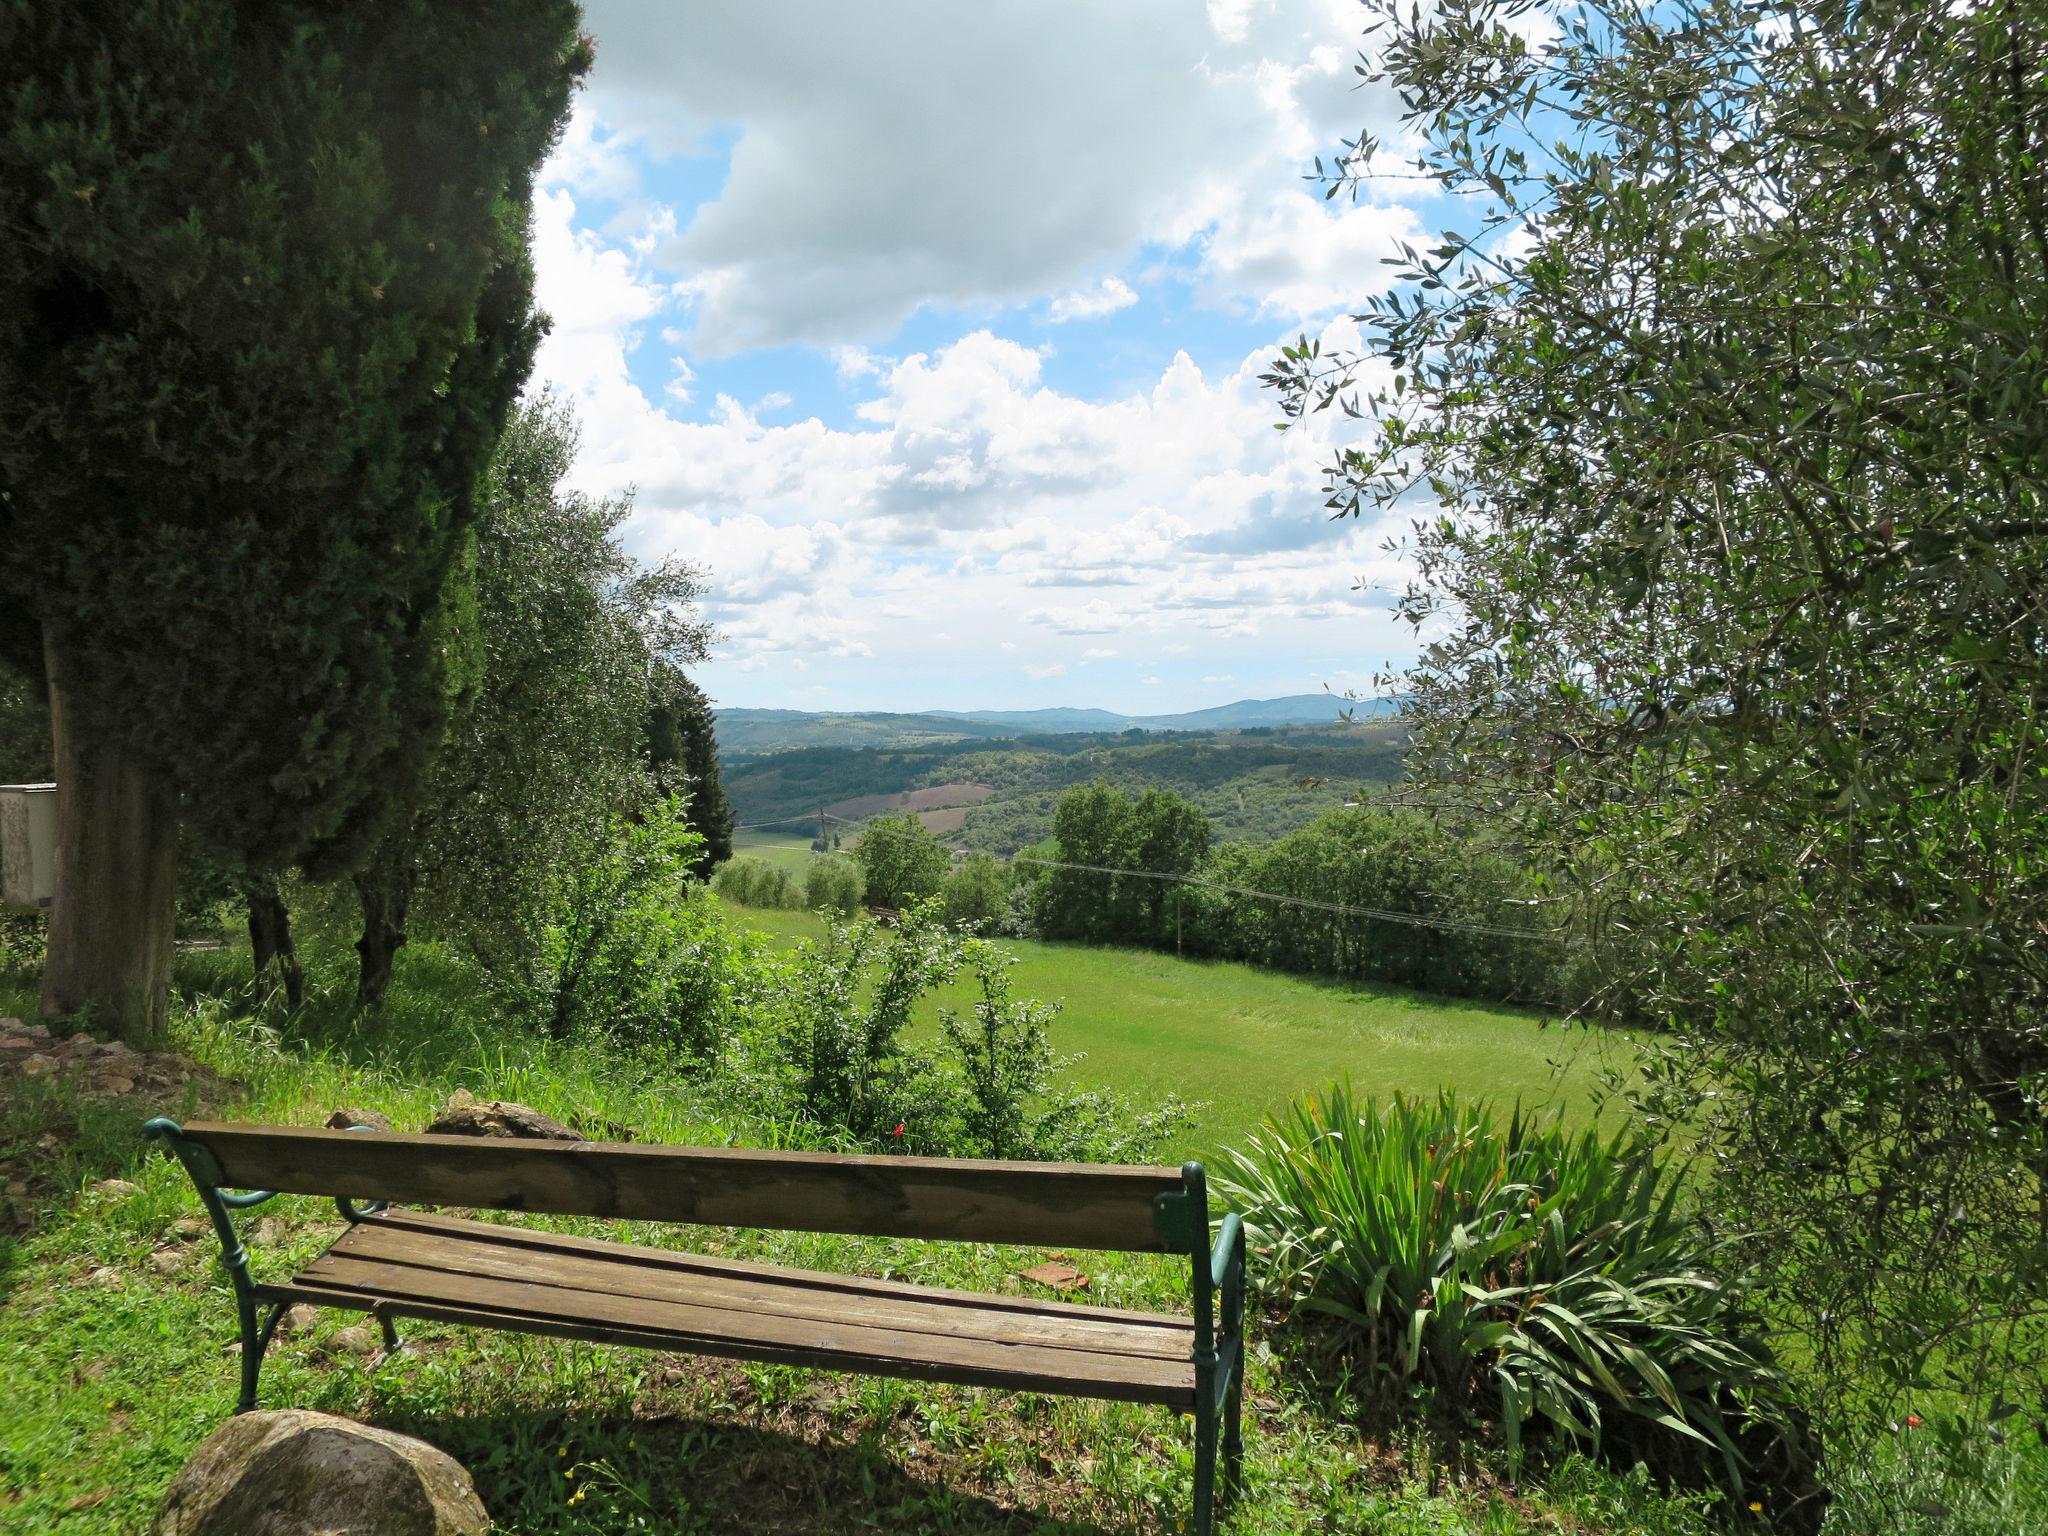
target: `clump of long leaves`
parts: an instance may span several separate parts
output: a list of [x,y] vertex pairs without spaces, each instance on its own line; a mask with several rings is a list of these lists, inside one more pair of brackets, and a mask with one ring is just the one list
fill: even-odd
[[1525,1426],[1538,1419],[1595,1448],[1617,1414],[1717,1451],[1732,1484],[1740,1488],[1745,1423],[1776,1418],[1786,1399],[1784,1379],[1709,1266],[1711,1244],[1680,1206],[1680,1178],[1626,1133],[1568,1132],[1557,1118],[1513,1111],[1503,1125],[1485,1104],[1395,1099],[1383,1109],[1339,1086],[1298,1103],[1226,1157],[1218,1186],[1243,1217],[1258,1253],[1255,1281],[1297,1309],[1335,1319],[1340,1342],[1380,1387],[1425,1387],[1497,1414],[1511,1465],[1520,1460]]

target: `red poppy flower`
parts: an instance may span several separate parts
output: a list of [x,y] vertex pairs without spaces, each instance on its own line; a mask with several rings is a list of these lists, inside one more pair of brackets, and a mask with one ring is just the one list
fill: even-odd
[[1908,1414],[1904,1421],[1907,1428],[1912,1429],[1918,1428],[1923,1423],[1919,1416],[1912,1414]]
[[891,1133],[895,1137],[900,1138],[905,1134],[906,1128],[906,1124],[900,1121]]

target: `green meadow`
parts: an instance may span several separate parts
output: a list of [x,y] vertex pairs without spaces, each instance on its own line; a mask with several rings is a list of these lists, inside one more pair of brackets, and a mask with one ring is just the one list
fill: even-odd
[[[1241,1136],[1290,1099],[1347,1076],[1364,1095],[1431,1094],[1440,1088],[1588,1114],[1602,1066],[1620,1067],[1630,1055],[1627,1041],[1618,1036],[1548,1023],[1542,1013],[1409,991],[1297,977],[1227,962],[1183,960],[1150,951],[1006,940],[1001,945],[1017,957],[1016,993],[1062,1006],[1050,1034],[1079,1084],[1109,1086],[1145,1099],[1176,1092],[1200,1106],[1183,1152],[1206,1153]],[[787,947],[822,933],[823,922],[813,914],[727,905],[735,920]],[[973,1000],[971,985],[959,980],[923,1004],[930,1027],[940,1006],[964,1010]]]
[[757,858],[783,869],[801,881],[812,855],[810,835],[777,829],[736,832],[733,837],[734,854]]

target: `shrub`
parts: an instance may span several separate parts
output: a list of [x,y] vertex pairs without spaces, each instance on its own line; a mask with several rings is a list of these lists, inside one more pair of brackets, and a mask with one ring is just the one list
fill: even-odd
[[866,901],[871,904],[901,909],[940,892],[951,865],[951,855],[916,815],[876,816],[865,825],[853,856],[858,860],[866,876]]
[[668,796],[641,818],[617,822],[606,851],[579,871],[542,934],[538,957],[514,986],[527,1012],[556,1037],[589,1031],[636,1043],[651,1043],[709,1056],[723,1041],[752,974],[757,946],[732,933],[689,872],[703,841],[688,825],[682,800]]
[[[1188,1105],[1173,1097],[1148,1108],[1104,1091],[1075,1092],[1054,1086],[1055,1074],[1072,1063],[1055,1055],[1045,1032],[1058,1007],[1011,997],[1008,973],[1015,960],[987,941],[967,938],[944,921],[943,905],[934,899],[908,909],[894,932],[870,922],[832,923],[822,939],[801,945],[777,972],[727,1074],[731,1095],[763,1119],[802,1129],[809,1138],[874,1150],[1043,1160],[1140,1161],[1193,1120]],[[906,1038],[918,1003],[966,966],[976,974],[981,996],[966,1015],[940,1008],[940,1039],[935,1049]]]
[[[1789,1426],[1785,1381],[1731,1295],[1710,1274],[1711,1244],[1679,1205],[1680,1179],[1628,1133],[1567,1132],[1558,1119],[1514,1112],[1503,1127],[1486,1106],[1396,1098],[1384,1111],[1337,1086],[1268,1123],[1243,1152],[1227,1152],[1220,1185],[1264,1256],[1257,1278],[1295,1308],[1333,1320],[1339,1342],[1375,1386],[1431,1389],[1449,1403],[1471,1402],[1498,1415],[1511,1465],[1519,1462],[1524,1428],[1534,1420],[1599,1449],[1603,1433],[1630,1419],[1715,1456],[1722,1479],[1736,1489],[1758,1442],[1744,1427],[1751,1417]],[[1667,1467],[1689,1464],[1683,1446],[1665,1444]]]
[[803,905],[810,910],[830,912],[843,917],[850,917],[861,911],[865,890],[865,874],[855,860],[843,855],[822,855],[811,859],[806,874]]
[[1009,897],[1002,870],[989,854],[978,852],[970,854],[952,869],[944,884],[942,893],[947,921],[970,932],[985,933],[995,929],[1009,913]]
[[719,867],[711,887],[720,897],[753,907],[791,910],[802,909],[806,904],[805,891],[785,869],[758,858],[740,855]]

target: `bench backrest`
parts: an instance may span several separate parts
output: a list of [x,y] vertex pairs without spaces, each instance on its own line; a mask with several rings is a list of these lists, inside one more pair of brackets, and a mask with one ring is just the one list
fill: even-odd
[[1184,1192],[1183,1170],[1160,1167],[1028,1163],[402,1134],[200,1122],[185,1124],[183,1134],[210,1154],[221,1186],[372,1200],[682,1223],[1133,1251],[1187,1251],[1185,1237],[1168,1245],[1157,1212],[1158,1200]]

